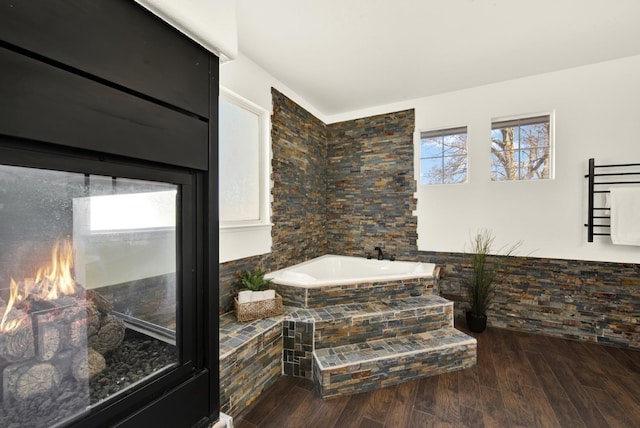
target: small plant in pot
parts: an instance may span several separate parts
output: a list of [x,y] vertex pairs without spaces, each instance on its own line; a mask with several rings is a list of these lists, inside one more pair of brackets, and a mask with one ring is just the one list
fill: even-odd
[[498,250],[494,255],[492,249],[495,240],[490,230],[484,229],[477,232],[475,236],[471,241],[472,247],[472,268],[465,278],[464,282],[467,287],[469,308],[466,312],[467,327],[474,332],[481,332],[485,330],[487,322],[487,312],[494,298],[496,286],[502,282],[506,274],[502,261],[504,257],[513,255],[521,243],[519,242],[503,251]]
[[259,291],[268,289],[271,280],[264,278],[266,271],[259,269],[253,271],[247,270],[241,273],[239,277],[239,285],[242,290]]
[[238,287],[240,290],[234,302],[238,321],[249,321],[282,314],[283,310],[282,298],[271,289],[268,289],[271,280],[264,278],[266,272],[259,269],[252,271],[248,270],[241,273],[238,277]]

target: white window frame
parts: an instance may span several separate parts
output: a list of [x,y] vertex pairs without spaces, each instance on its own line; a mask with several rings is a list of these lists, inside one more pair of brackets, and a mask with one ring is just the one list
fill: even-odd
[[[524,114],[495,118],[491,118],[490,132],[492,133],[494,129],[494,125],[499,124],[502,122],[509,122],[526,121],[530,119],[534,119],[545,116],[549,118],[549,169],[547,178],[538,178],[534,179],[520,178],[509,180],[497,180],[493,179],[493,170],[491,165],[490,168],[490,180],[495,183],[502,182],[543,182],[555,179],[555,121],[554,112],[539,112],[537,113]],[[489,152],[490,157],[492,156],[492,152],[490,148]],[[491,148],[491,135],[490,137],[490,146]],[[522,149],[518,149],[520,152]]]
[[[446,186],[467,184],[469,181],[469,149],[468,136],[469,134],[467,125],[461,125],[459,126],[454,126],[442,127],[415,132],[415,136],[414,138],[416,142],[415,171],[416,179],[419,186],[439,186],[446,185]],[[438,183],[422,183],[422,163],[421,150],[422,140],[425,134],[432,134],[435,136],[440,136],[457,135],[465,133],[467,136],[465,147],[466,156],[466,172],[464,181],[448,183],[444,182]],[[447,156],[440,156],[444,160]]]
[[[259,218],[247,220],[225,221],[220,221],[219,227],[220,237],[220,262],[224,262],[266,253],[271,250],[270,189],[271,185],[270,176],[271,172],[270,121],[269,112],[256,104],[221,86],[220,87],[220,98],[258,116],[258,139],[256,143],[259,154]],[[218,162],[224,162],[221,156]],[[222,120],[218,126],[223,126]]]

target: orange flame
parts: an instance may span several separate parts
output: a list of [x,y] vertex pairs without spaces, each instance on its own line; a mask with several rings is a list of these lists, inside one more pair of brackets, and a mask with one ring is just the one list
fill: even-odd
[[16,302],[16,300],[21,301],[22,297],[19,292],[19,287],[15,280],[12,277],[10,280],[10,295],[8,303],[0,324],[0,330],[4,332],[5,331],[11,331],[17,329],[19,326],[19,324],[16,325],[13,320],[5,326],[5,323],[7,319],[9,312]]
[[76,290],[75,286],[75,282],[72,275],[73,261],[73,252],[71,243],[68,240],[56,242],[52,250],[51,259],[51,264],[40,267],[37,271],[35,279],[34,289],[31,293],[36,300],[54,300],[58,298],[60,294],[65,295],[75,294]]
[[76,284],[72,274],[73,264],[73,249],[71,243],[67,240],[56,242],[52,249],[50,262],[38,268],[36,272],[35,278],[24,278],[21,286],[11,277],[10,282],[10,294],[4,314],[0,323],[0,331],[5,332],[16,330],[26,317],[13,315],[11,320],[7,322],[10,312],[16,305],[30,297],[34,300],[56,300],[62,295],[71,295],[77,293]]

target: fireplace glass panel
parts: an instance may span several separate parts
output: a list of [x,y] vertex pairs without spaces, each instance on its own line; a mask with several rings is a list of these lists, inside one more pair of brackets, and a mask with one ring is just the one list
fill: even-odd
[[180,189],[174,184],[2,165],[0,171],[0,425],[13,427],[54,426],[74,419],[117,395],[133,390],[145,381],[178,365],[179,354],[176,348],[176,324],[177,218]]

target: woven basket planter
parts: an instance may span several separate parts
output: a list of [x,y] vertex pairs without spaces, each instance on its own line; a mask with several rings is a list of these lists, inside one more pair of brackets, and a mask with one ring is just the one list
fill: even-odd
[[276,297],[273,299],[264,300],[253,302],[241,303],[243,304],[238,303],[237,297],[234,299],[235,311],[238,322],[244,322],[279,315],[283,313],[283,306],[282,297],[276,293]]

